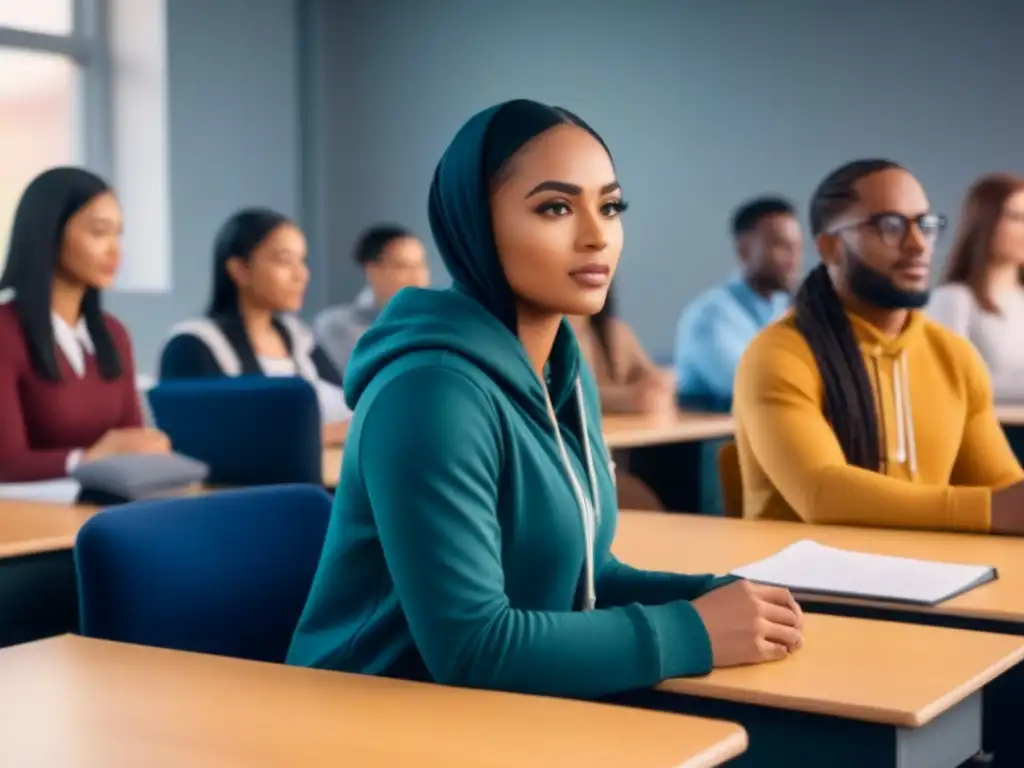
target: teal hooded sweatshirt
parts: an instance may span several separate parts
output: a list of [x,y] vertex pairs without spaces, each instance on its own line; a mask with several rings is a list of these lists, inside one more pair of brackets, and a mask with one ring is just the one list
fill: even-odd
[[613,471],[601,434],[599,397],[569,325],[562,323],[548,364],[547,381],[555,423],[543,387],[514,332],[514,308],[497,259],[486,208],[486,180],[521,144],[567,117],[534,102],[510,102],[475,116],[460,132],[439,165],[431,190],[430,223],[456,287],[446,290],[405,289],[396,296],[357,345],[345,377],[346,399],[354,411],[333,511],[319,567],[287,657],[292,664],[482,688],[582,698],[596,698],[650,686],[670,677],[707,673],[713,664],[708,634],[691,600],[731,579],[640,571],[617,561],[610,551],[618,516]]

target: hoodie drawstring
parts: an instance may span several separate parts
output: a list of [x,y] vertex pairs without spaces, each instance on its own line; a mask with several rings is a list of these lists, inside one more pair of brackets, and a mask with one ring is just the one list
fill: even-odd
[[[907,464],[912,478],[916,478],[918,469],[912,410],[910,400],[909,371],[906,352],[902,349],[893,370],[893,397],[895,412],[897,446],[894,454],[891,458],[898,464]],[[882,351],[876,348],[871,355],[880,413],[879,418],[881,429],[883,472],[887,472],[890,458],[887,425],[881,387],[881,376],[879,359]]]
[[912,478],[916,478],[918,471],[914,425],[910,397],[909,369],[906,352],[902,351],[900,357],[900,368],[903,390],[905,394],[905,406],[904,411],[906,427],[909,467]]
[[594,552],[599,508],[597,494],[598,487],[595,467],[590,446],[586,418],[585,401],[581,382],[578,376],[575,382],[577,408],[581,426],[581,436],[590,491],[590,499],[585,494],[570,460],[547,386],[543,384],[549,417],[553,427],[564,470],[568,476],[577,502],[583,528],[585,551],[585,590],[583,604],[583,611],[593,610],[596,605],[596,597]]

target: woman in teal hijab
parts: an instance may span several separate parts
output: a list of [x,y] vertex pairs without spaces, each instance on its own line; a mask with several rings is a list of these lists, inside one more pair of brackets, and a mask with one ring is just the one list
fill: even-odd
[[460,130],[438,165],[428,199],[431,228],[454,284],[449,290],[405,289],[395,297],[354,350],[345,380],[346,399],[355,408],[331,522],[317,575],[290,649],[289,663],[475,687],[585,698],[599,697],[655,685],[665,678],[706,673],[714,666],[782,658],[800,646],[802,615],[788,591],[725,578],[644,572],[618,562],[610,552],[617,514],[613,475],[601,432],[598,395],[564,315],[591,315],[601,308],[621,253],[624,203],[609,152],[593,130],[565,111],[520,99],[474,115]]

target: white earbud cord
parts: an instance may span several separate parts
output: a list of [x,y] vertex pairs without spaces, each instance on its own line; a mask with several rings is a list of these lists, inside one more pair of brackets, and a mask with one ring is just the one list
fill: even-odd
[[597,521],[599,513],[596,472],[590,447],[586,418],[585,402],[580,381],[578,377],[575,383],[577,405],[581,428],[581,437],[591,494],[591,498],[587,498],[571,463],[547,386],[542,382],[547,404],[548,414],[554,430],[564,469],[568,476],[578,505],[584,534],[585,552],[585,591],[583,605],[583,610],[592,610],[596,605],[596,593],[594,555]]

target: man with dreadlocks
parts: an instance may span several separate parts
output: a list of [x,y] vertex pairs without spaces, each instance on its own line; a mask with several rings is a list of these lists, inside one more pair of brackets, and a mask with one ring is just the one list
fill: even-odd
[[753,340],[738,366],[734,404],[745,517],[820,523],[1024,534],[1024,474],[997,421],[987,369],[970,343],[927,319],[920,310],[927,303],[933,248],[947,221],[932,211],[922,186],[907,170],[888,160],[858,160],[833,171],[819,186],[810,203],[810,225],[823,263],[811,271],[796,294],[792,311]]

